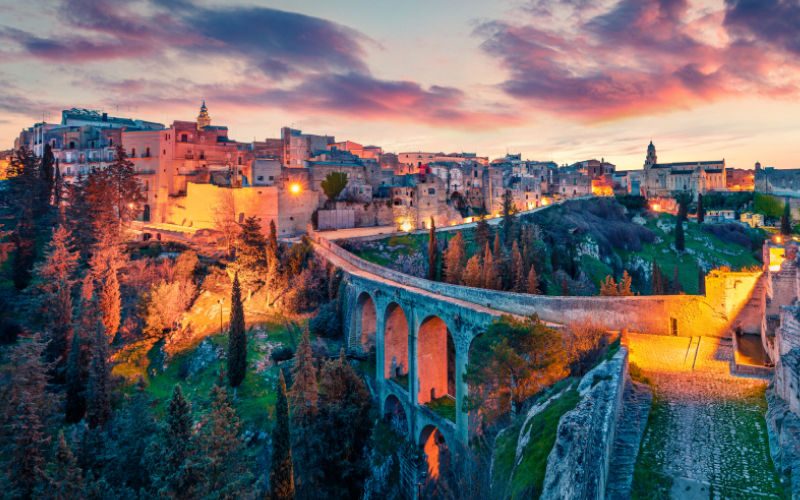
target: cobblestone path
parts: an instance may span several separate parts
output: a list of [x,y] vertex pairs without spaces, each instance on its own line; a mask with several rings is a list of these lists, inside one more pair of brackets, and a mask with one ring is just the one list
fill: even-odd
[[729,361],[732,355],[732,347],[728,342],[705,337],[686,338],[641,336],[629,340],[632,362],[650,382],[654,391],[653,404],[637,462],[632,493],[638,498],[781,498],[782,492],[770,458],[765,420],[766,403],[764,397],[766,381],[734,377],[729,374]]

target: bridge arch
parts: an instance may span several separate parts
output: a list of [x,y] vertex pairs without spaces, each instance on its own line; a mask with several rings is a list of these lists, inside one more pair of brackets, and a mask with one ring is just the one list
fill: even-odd
[[419,440],[419,444],[422,449],[427,464],[428,472],[428,476],[433,479],[437,479],[449,469],[450,463],[450,452],[443,433],[435,425],[428,425],[422,429]]
[[354,316],[356,338],[359,346],[363,352],[374,354],[376,343],[377,317],[377,309],[374,301],[371,295],[367,292],[362,292],[358,297],[356,303],[356,308]]
[[397,431],[403,435],[409,435],[409,420],[405,409],[402,403],[397,396],[391,394],[384,400],[383,413],[383,419],[393,427]]
[[448,397],[455,399],[456,389],[455,347],[451,332],[444,320],[437,316],[431,315],[424,319],[420,325],[417,336],[416,363],[419,382],[419,390],[417,396],[418,403],[423,404],[433,400]]
[[[409,325],[407,317],[402,307],[396,301],[387,305],[385,312],[384,343],[384,376],[388,379],[397,379],[408,378],[409,370],[409,357],[408,353],[409,337]],[[408,389],[408,379],[404,383],[397,381]]]

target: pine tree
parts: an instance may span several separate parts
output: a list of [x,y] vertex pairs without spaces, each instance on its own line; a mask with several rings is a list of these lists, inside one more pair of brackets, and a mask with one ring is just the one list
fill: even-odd
[[147,463],[153,479],[153,483],[160,496],[176,498],[186,494],[186,490],[191,487],[192,476],[187,464],[188,459],[193,452],[193,421],[191,404],[184,396],[180,385],[176,384],[171,398],[167,408],[167,412],[159,434],[159,438],[152,443],[147,453],[150,458]]
[[618,287],[616,282],[611,275],[607,275],[603,282],[601,283],[600,288],[600,296],[618,296]]
[[500,238],[500,234],[498,231],[495,235],[492,252],[494,271],[494,283],[495,289],[500,290],[506,289],[511,277],[509,271],[508,260],[506,256],[505,248],[502,244]]
[[250,478],[244,445],[241,438],[241,422],[229,399],[227,392],[221,385],[215,385],[212,389],[212,400],[210,412],[201,423],[200,430],[197,436],[197,453],[191,454],[191,462],[189,466],[199,483],[195,486],[199,497],[208,497],[235,498],[239,496],[246,496]]
[[63,178],[61,174],[60,167],[58,159],[56,159],[55,166],[54,176],[53,195],[53,205],[58,208],[62,208],[61,204],[63,197],[63,191],[64,187],[63,182]]
[[74,455],[64,436],[63,430],[59,430],[54,457],[48,466],[45,474],[46,478],[44,482],[40,484],[40,488],[36,496],[57,500],[66,500],[84,497],[84,485],[82,472]]
[[537,294],[541,293],[539,289],[539,282],[535,267],[534,265],[531,265],[529,272],[527,276],[527,293],[532,294]]
[[57,361],[60,365],[65,361],[72,334],[72,288],[75,282],[73,276],[77,264],[78,254],[68,249],[68,240],[69,236],[65,228],[59,225],[54,232],[44,261],[37,267],[38,288],[42,296],[42,304],[44,311],[45,329],[48,334],[48,344],[46,355],[49,362]]
[[454,237],[449,242],[444,254],[444,269],[445,279],[448,283],[455,284],[461,284],[464,272],[464,268],[466,261],[465,245],[462,233],[459,230]]
[[294,473],[293,468],[291,445],[290,439],[291,435],[285,379],[280,371],[277,392],[277,399],[275,408],[276,414],[276,420],[272,434],[272,459],[270,473],[270,480],[271,496],[273,500],[293,499],[295,495]]
[[491,289],[489,290],[497,289],[497,277],[495,273],[496,270],[492,253],[488,243],[485,246],[482,267],[482,282],[481,286],[486,289]]
[[115,148],[115,160],[106,167],[106,175],[119,228],[128,224],[138,215],[140,203],[144,200],[139,181],[136,174],[133,162],[129,161],[125,148],[119,143]]
[[705,211],[703,203],[703,196],[702,194],[698,194],[697,209],[697,222],[700,224],[704,223]]
[[791,222],[791,210],[788,198],[785,201],[783,215],[782,213],[780,224],[780,230],[782,235],[786,236],[791,235],[792,231]]
[[476,224],[475,229],[475,242],[478,249],[483,248],[489,241],[491,234],[491,230],[487,221],[485,217],[480,217]]
[[522,256],[517,241],[515,240],[512,245],[511,258],[511,267],[512,291],[519,293],[523,293],[527,288],[527,283]]
[[12,263],[12,280],[17,290],[22,290],[26,288],[31,280],[33,267],[35,259],[35,252],[36,224],[33,217],[33,210],[30,208],[25,208],[22,212],[17,222],[17,226],[12,238],[14,246],[14,251]]
[[249,291],[262,282],[267,272],[267,239],[263,236],[259,218],[252,216],[247,218],[241,226],[237,240],[236,251],[236,266],[243,284]]
[[66,366],[65,417],[66,422],[71,423],[77,423],[82,419],[86,411],[86,402],[84,394],[83,366],[82,361],[82,345],[79,331],[75,331],[72,338]]
[[654,259],[652,265],[652,292],[651,290],[652,295],[664,295],[666,292],[666,287],[664,281],[664,277],[662,271]]
[[87,421],[90,428],[103,427],[111,417],[111,401],[108,360],[108,344],[102,323],[98,322],[92,346],[92,351],[87,388]]
[[40,167],[39,172],[41,179],[39,183],[40,188],[38,205],[42,211],[51,205],[55,178],[55,159],[50,144],[45,144]]
[[289,395],[289,401],[291,405],[293,423],[297,424],[298,421],[314,415],[317,409],[318,386],[316,369],[308,331],[306,329],[297,348],[292,374],[293,383]]
[[463,276],[463,284],[466,286],[478,288],[482,287],[483,281],[480,256],[476,254],[468,260]]
[[237,272],[234,277],[231,296],[231,306],[229,335],[228,358],[228,376],[229,384],[233,387],[238,387],[245,378],[247,366],[247,341],[245,329],[245,322],[242,302],[240,285]]
[[618,285],[618,296],[632,296],[633,294],[631,287],[632,285],[632,279],[627,270],[623,270],[623,275]]
[[428,279],[434,281],[436,280],[437,276],[438,247],[436,239],[436,230],[434,218],[431,216],[430,221],[429,235],[428,242]]

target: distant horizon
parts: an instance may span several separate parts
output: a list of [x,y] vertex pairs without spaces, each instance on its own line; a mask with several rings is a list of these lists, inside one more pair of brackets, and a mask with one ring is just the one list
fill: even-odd
[[754,3],[737,0],[611,0],[602,2],[525,0],[493,2],[463,1],[456,10],[447,1],[431,5],[417,0],[390,6],[345,0],[336,3],[246,0],[221,7],[197,0],[183,0],[177,10],[157,0],[144,0],[124,4],[108,0],[0,1],[4,11],[0,35],[0,146],[9,149],[20,130],[63,108],[81,107],[170,124],[175,119],[194,119],[201,100],[206,98],[213,123],[229,125],[232,138],[243,142],[275,136],[283,125],[398,151],[408,150],[469,151],[493,158],[517,151],[527,158],[567,163],[601,157],[625,171],[642,168],[647,143],[653,139],[664,162],[724,159],[729,167],[750,169],[757,162],[778,168],[797,168],[800,106],[800,52],[792,35],[800,21],[800,6],[773,2]]

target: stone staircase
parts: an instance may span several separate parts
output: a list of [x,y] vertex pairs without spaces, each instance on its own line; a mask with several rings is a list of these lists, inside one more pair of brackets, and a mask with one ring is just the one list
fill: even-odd
[[645,428],[652,400],[652,393],[646,385],[634,382],[629,379],[626,383],[623,395],[622,408],[618,417],[615,434],[615,439],[610,463],[605,498],[610,499],[629,499],[634,470],[642,438]]

